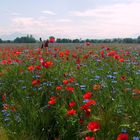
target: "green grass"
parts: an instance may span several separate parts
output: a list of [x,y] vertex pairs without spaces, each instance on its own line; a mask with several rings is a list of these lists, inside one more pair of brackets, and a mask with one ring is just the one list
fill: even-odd
[[[95,140],[115,140],[124,128],[129,135],[129,140],[136,136],[140,137],[140,119],[139,115],[140,101],[140,75],[138,71],[140,70],[140,50],[137,45],[132,45],[110,44],[106,45],[102,44],[98,45],[88,46],[69,45],[63,44],[59,47],[55,46],[51,47],[49,51],[37,49],[37,44],[32,46],[23,44],[20,46],[12,44],[14,45],[1,46],[0,57],[0,83],[0,122],[2,127],[0,129],[0,138],[11,140],[23,139],[30,140],[52,140],[56,139],[65,140],[84,140],[87,135],[95,137]],[[83,95],[88,92],[92,92],[92,95],[90,99],[96,101],[96,105],[90,105],[84,110],[80,109],[85,105]],[[88,123],[93,121],[100,123],[100,129],[96,132],[90,132],[87,127]],[[76,110],[76,114],[69,116],[67,115],[68,111],[72,109]],[[49,63],[44,64],[40,62],[40,58],[44,59],[44,62],[53,62],[53,65],[48,65]],[[70,108],[69,103],[73,100],[76,104],[74,107]],[[107,55],[113,50],[117,51],[112,57]],[[31,84],[33,80],[40,80],[36,85]],[[49,100],[55,100],[53,105],[49,105]],[[105,56],[103,59],[100,52],[104,50]],[[118,60],[113,58],[116,54],[120,56]],[[67,89],[69,86],[75,89],[72,91]],[[57,90],[58,85],[62,87],[62,90]],[[124,59],[124,62],[118,62],[120,58]],[[33,66],[33,70],[29,71],[29,66]],[[68,84],[63,83],[64,80],[68,80]],[[36,66],[41,66],[41,70],[37,69]],[[60,52],[65,55],[60,58]],[[123,56],[128,50],[129,54]],[[6,64],[3,64],[4,60],[6,60]],[[86,88],[81,89],[81,85]],[[106,49],[110,47],[110,51]],[[83,120],[82,124],[79,123]]]

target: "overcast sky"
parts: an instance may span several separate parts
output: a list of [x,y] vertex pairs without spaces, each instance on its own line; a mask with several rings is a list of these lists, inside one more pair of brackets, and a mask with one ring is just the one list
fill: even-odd
[[56,37],[75,38],[83,38],[81,39],[90,38],[103,38],[126,37],[137,37],[140,33],[140,0],[1,0],[0,5],[0,36],[5,34],[20,33],[27,33],[32,34],[36,36],[46,38],[52,35]]

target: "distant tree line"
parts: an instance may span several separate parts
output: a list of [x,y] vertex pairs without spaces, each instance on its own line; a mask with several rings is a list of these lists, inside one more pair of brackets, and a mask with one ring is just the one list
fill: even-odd
[[28,36],[18,37],[13,40],[4,40],[0,39],[0,43],[35,43],[38,41],[31,35],[26,35]]
[[[73,39],[61,38],[57,38],[55,42],[58,43],[82,43],[86,42],[97,43],[140,43],[140,36],[136,37],[138,38],[122,38],[106,39],[84,39],[86,40],[78,39]],[[31,35],[26,35],[28,36],[18,37],[16,39],[12,40],[4,40],[0,39],[0,43],[35,43],[40,41],[38,40],[37,40]]]
[[62,39],[58,38],[56,39],[56,43],[82,43],[86,42],[97,43],[140,43],[140,36],[136,38],[121,38],[107,39],[89,39],[83,40],[79,39],[75,39],[71,40],[73,39],[68,39],[64,38]]

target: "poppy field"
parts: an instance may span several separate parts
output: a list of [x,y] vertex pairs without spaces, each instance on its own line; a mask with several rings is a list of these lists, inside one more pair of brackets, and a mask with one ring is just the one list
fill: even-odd
[[23,45],[19,47],[15,45],[11,46],[0,46],[0,140],[80,140],[140,140],[140,47],[128,45],[124,46],[118,45],[111,45],[81,44],[83,45],[68,46],[54,45],[48,49],[42,49],[38,46],[29,46]]

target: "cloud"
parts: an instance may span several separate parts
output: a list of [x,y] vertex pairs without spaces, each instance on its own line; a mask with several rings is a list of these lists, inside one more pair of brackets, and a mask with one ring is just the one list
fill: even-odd
[[43,10],[45,11],[41,11],[41,13],[51,15],[55,15],[57,14],[52,11]]
[[31,17],[13,17],[12,20],[11,24],[6,30],[6,28],[0,31],[3,31],[5,33],[11,33],[15,32],[26,33],[32,34],[38,36],[47,37],[51,35],[60,36],[64,36],[70,32],[71,30],[73,33],[72,28],[70,25],[66,25],[70,23],[70,20],[68,19],[57,19],[51,20],[43,16],[41,16],[37,18]]
[[137,13],[140,7],[140,2],[135,3],[137,2],[134,3],[124,4],[117,4],[106,6],[97,7],[94,9],[88,9],[84,11],[72,11],[69,13],[73,16],[82,17],[99,17],[97,18],[104,17],[110,17],[110,15],[112,16],[111,19],[114,16],[118,15],[122,17],[123,15],[125,19],[126,18],[127,18],[128,15],[126,17],[126,13],[127,14],[133,15],[131,14],[139,14]]
[[[54,12],[50,11],[44,11],[40,12],[42,13],[39,17],[35,16],[30,17],[18,15],[16,16],[12,16],[10,25],[2,28],[0,28],[0,32],[3,33],[10,33],[14,32],[27,33],[40,36],[45,38],[51,35],[58,37],[82,38],[104,38],[125,37],[136,37],[140,32],[140,17],[139,13],[140,5],[140,0],[133,0],[136,2],[130,2],[126,4],[125,3],[100,6],[93,9],[88,9],[84,11],[73,11],[66,13],[63,15],[57,15]],[[48,14],[51,15],[55,15],[57,16],[47,16]]]
[[12,12],[11,15],[14,16],[20,16],[22,14],[17,12]]
[[36,20],[32,17],[17,17],[12,20],[14,24],[16,24],[18,26],[31,26],[40,24],[40,22]]
[[72,21],[71,19],[58,19],[57,22],[67,22],[65,23],[69,22],[73,22]]
[[80,20],[82,20],[82,24],[88,29],[90,29],[89,33],[89,35],[91,31],[97,38],[101,38],[122,37],[130,37],[137,34],[137,36],[140,32],[140,27],[139,29],[140,21],[140,14],[138,14],[140,9],[140,1],[131,2],[127,4],[116,4],[97,7],[94,9],[88,9],[84,11],[71,11],[70,14],[71,16],[76,17]]

